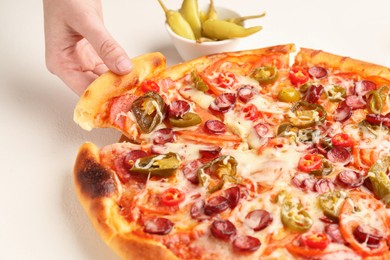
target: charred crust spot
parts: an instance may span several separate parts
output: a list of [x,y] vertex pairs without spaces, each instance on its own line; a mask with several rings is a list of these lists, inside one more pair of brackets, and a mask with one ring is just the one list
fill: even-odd
[[90,94],[90,90],[87,89],[84,93],[83,95],[86,99]]
[[163,62],[162,59],[158,58],[159,57],[154,57],[152,61],[153,66],[156,68],[160,66],[161,66],[162,62]]
[[117,189],[115,180],[110,172],[99,164],[94,161],[89,159],[85,162],[85,166],[79,174],[78,173],[77,179],[80,184],[81,192],[87,195],[92,198],[107,197],[113,194]]

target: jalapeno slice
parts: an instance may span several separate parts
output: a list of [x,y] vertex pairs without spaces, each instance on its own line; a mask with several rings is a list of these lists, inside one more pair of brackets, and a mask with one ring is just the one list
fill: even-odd
[[340,212],[340,210],[346,197],[346,193],[339,191],[332,191],[320,195],[319,198],[319,204],[325,215],[329,218],[333,220],[337,220]]
[[145,94],[134,101],[132,105],[131,110],[135,118],[138,125],[143,133],[149,133],[153,131],[163,120],[165,116],[166,112],[167,106],[162,98],[157,92],[150,91]]
[[290,118],[290,123],[294,126],[298,127],[299,128],[305,128],[313,126],[320,123],[324,122],[327,114],[324,108],[320,105],[311,103],[304,101],[297,101],[291,109],[291,113],[289,114]]
[[212,193],[222,188],[226,182],[236,183],[239,182],[239,178],[237,175],[237,162],[235,158],[231,156],[222,155],[200,167],[197,172],[199,181],[203,187],[206,187],[209,192]]
[[368,175],[371,182],[374,193],[377,196],[385,203],[387,207],[390,207],[390,180],[387,174],[388,171],[390,167],[390,156],[384,156],[379,160],[374,163],[369,170],[369,174]]
[[209,87],[208,86],[203,80],[196,72],[197,71],[192,71],[191,74],[192,80],[196,89],[197,89],[204,92],[208,91]]
[[282,222],[285,226],[293,231],[304,232],[310,229],[313,224],[313,220],[300,202],[294,201],[289,197],[286,197],[282,203],[281,212],[281,218]]
[[181,162],[178,155],[174,153],[165,154],[148,156],[137,159],[133,166],[130,170],[130,172],[139,173],[148,175],[168,178],[168,177],[172,176],[175,170],[179,168]]
[[169,118],[169,122],[172,126],[177,127],[183,128],[188,127],[194,126],[200,124],[202,121],[200,117],[200,116],[195,113],[191,112],[188,112],[181,117],[173,117]]
[[273,83],[277,80],[278,76],[278,71],[276,67],[272,66],[263,66],[258,68],[257,68],[251,73],[251,77],[255,79],[261,84],[268,84]]
[[341,101],[346,97],[346,89],[338,85],[333,85],[325,88],[325,91],[329,100],[332,102],[336,102]]

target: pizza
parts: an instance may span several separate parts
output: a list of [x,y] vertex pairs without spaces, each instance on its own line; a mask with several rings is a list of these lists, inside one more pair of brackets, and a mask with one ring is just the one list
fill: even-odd
[[84,129],[115,128],[123,135],[120,141],[100,147],[86,141],[79,149],[74,168],[74,184],[80,202],[101,238],[123,259],[389,259],[390,231],[390,134],[390,68],[309,48],[297,48],[293,43],[251,50],[216,54],[202,57],[167,68],[164,56],[159,53],[150,53],[133,59],[134,69],[129,75],[121,76],[108,72],[97,79],[88,87],[75,108],[74,119]]

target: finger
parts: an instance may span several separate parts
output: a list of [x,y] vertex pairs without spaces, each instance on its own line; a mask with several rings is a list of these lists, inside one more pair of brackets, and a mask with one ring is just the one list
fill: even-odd
[[123,75],[130,72],[132,68],[132,64],[126,53],[122,47],[117,43],[109,33],[100,20],[94,19],[96,21],[89,21],[88,23],[91,27],[86,27],[89,25],[82,26],[80,33],[89,41],[108,68],[115,73]]
[[103,63],[102,64],[96,65],[96,67],[92,70],[95,74],[100,76],[101,75],[109,70],[107,66]]

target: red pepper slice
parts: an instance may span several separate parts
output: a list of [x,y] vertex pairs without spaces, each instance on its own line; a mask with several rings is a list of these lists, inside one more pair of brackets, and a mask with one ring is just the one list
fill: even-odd
[[348,147],[352,147],[353,145],[353,141],[348,134],[344,133],[339,133],[335,135],[334,135],[331,140],[333,146],[339,146],[347,148]]
[[317,233],[309,233],[303,234],[300,238],[300,243],[302,246],[306,246],[310,248],[315,249],[323,250],[327,247],[330,242],[328,237],[326,234],[319,232],[315,232]]
[[312,172],[310,171],[315,171],[320,170],[323,166],[322,158],[320,155],[316,154],[305,154],[299,161],[298,165],[298,169],[301,171],[308,173]]
[[296,86],[302,85],[302,84],[306,83],[309,79],[309,75],[307,71],[296,67],[295,67],[291,69],[289,73],[289,78],[292,84]]
[[217,83],[219,86],[220,87],[225,88],[229,88],[233,86],[236,82],[237,81],[235,75],[231,72],[223,72],[221,73],[220,73],[217,79]]
[[255,105],[251,104],[247,105],[249,106],[244,107],[242,111],[244,114],[244,118],[251,121],[255,121],[259,118],[260,114],[260,113]]
[[184,201],[185,197],[185,194],[181,191],[175,188],[168,188],[162,193],[161,198],[162,203],[168,206],[175,206]]
[[159,92],[160,88],[157,83],[151,80],[147,80],[143,82],[142,82],[141,86],[141,90],[145,93],[149,91],[158,92]]

